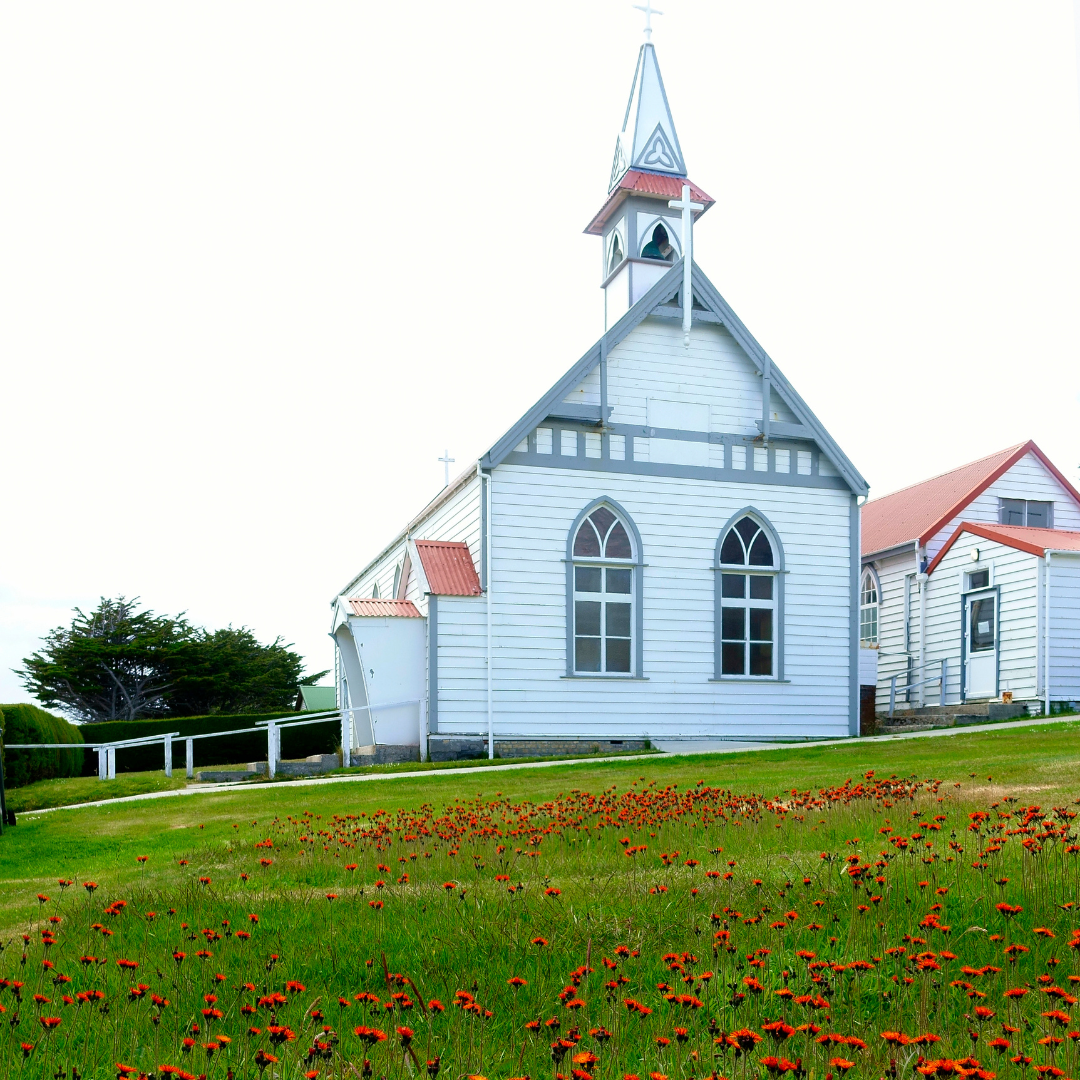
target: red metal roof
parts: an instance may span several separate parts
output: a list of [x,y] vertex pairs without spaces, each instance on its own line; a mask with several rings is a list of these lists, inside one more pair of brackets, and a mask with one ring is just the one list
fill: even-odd
[[421,561],[430,592],[437,595],[478,596],[483,592],[467,545],[463,542],[445,542],[426,540],[416,540],[415,545]]
[[358,616],[369,617],[408,617],[417,618],[421,617],[421,613],[411,601],[386,599],[360,598],[351,598],[348,602],[354,614]]
[[690,185],[692,201],[704,203],[704,210],[695,213],[695,220],[708,210],[715,201],[691,181],[678,177],[635,170],[628,170],[611,193],[604,205],[585,230],[587,234],[600,235],[605,224],[626,198],[633,194],[665,199],[673,199],[681,197],[682,186],[685,182]]
[[1063,530],[1059,529],[961,522],[926,570],[928,574],[932,573],[944,556],[962,533],[966,532],[1040,557],[1044,556],[1046,550],[1063,550],[1080,552],[1080,531]]
[[1034,454],[1080,503],[1080,494],[1035,444],[1029,440],[910,487],[866,503],[861,510],[862,536],[862,552],[864,556],[909,543],[916,538],[924,544],[962,512],[969,503],[1029,452]]

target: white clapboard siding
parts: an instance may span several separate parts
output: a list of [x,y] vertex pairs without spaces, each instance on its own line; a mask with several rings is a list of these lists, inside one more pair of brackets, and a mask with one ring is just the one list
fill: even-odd
[[[877,707],[880,711],[888,706],[891,679],[893,675],[901,675],[897,686],[904,687],[907,682],[906,675],[909,665],[907,651],[918,652],[918,590],[914,580],[913,556],[908,553],[875,560],[872,564],[879,576],[879,646]],[[904,593],[906,589],[910,598],[910,628],[906,630]],[[898,696],[898,704],[907,704],[907,694]]]
[[[991,582],[999,591],[999,691],[1011,690],[1019,701],[1038,697],[1041,682],[1038,667],[1040,618],[1039,614],[1041,558],[970,534],[963,534],[948,552],[929,578],[927,610],[927,662],[947,658],[950,670],[947,704],[960,702],[963,624],[962,575],[974,567],[970,554],[976,546],[980,552],[978,568],[991,568]],[[928,690],[927,702],[937,704],[936,688]]]
[[1054,502],[1054,528],[1080,530],[1080,508],[1070,493],[1033,453],[1029,452],[971,502],[927,543],[926,553],[929,561],[935,557],[961,522],[999,523],[999,500],[1003,498],[1048,501]]
[[[848,493],[841,491],[738,484],[503,465],[495,470],[493,493],[493,689],[496,732],[502,734],[605,737],[682,735],[793,736],[845,735],[849,729],[851,590]],[[566,679],[566,554],[568,532],[581,509],[601,496],[623,505],[641,533],[644,551],[644,680]],[[714,683],[714,557],[719,532],[731,515],[750,504],[766,516],[780,535],[786,554],[785,683]],[[482,665],[484,610],[463,601],[453,611],[462,640],[451,643],[444,638],[446,600],[440,600],[439,732],[480,732],[486,724],[486,685]]]
[[1080,702],[1080,555],[1053,555],[1051,559],[1050,612],[1051,646],[1050,696],[1052,700]]
[[[681,325],[672,319],[648,318],[608,354],[608,392],[612,423],[648,425],[648,403],[650,398],[708,406],[712,431],[758,435],[756,423],[762,416],[762,381],[754,365],[727,331],[720,326],[694,325],[689,348],[684,347]],[[794,423],[795,417],[774,392],[771,401],[775,420]]]

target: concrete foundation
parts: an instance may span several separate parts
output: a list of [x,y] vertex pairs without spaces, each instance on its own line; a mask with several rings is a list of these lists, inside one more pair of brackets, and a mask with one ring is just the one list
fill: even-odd
[[[509,739],[496,737],[494,741],[495,756],[502,758],[574,756],[585,756],[648,749],[648,740],[638,739],[619,740],[591,739]],[[429,753],[432,761],[472,760],[487,757],[487,739],[482,737],[431,735],[429,739]]]
[[350,757],[350,764],[355,767],[388,764],[419,762],[420,758],[419,747],[410,745],[378,744],[376,745],[364,746],[352,751]]

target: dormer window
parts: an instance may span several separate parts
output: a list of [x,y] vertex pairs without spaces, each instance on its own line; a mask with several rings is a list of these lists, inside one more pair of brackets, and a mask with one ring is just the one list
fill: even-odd
[[607,268],[608,275],[617,268],[625,259],[625,255],[621,239],[617,229],[612,234],[609,244],[609,250]]
[[641,257],[645,259],[652,259],[660,261],[671,261],[675,253],[668,236],[667,230],[663,224],[657,224],[652,233],[651,238],[642,249]]

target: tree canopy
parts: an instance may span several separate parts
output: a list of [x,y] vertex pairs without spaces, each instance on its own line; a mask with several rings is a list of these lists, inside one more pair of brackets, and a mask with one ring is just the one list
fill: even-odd
[[194,626],[183,616],[159,616],[139,606],[139,599],[101,599],[96,609],[88,614],[77,608],[70,627],[58,627],[43,638],[43,648],[24,660],[22,669],[15,669],[27,690],[46,706],[58,707],[87,723],[157,717],[269,711],[292,707],[299,683],[311,683],[328,672],[304,674],[304,660],[279,638],[264,646],[247,627],[208,630]]

